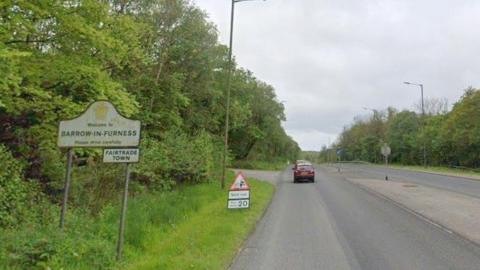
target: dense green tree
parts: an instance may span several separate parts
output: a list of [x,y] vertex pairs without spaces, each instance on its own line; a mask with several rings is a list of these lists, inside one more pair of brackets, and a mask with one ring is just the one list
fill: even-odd
[[452,163],[452,165],[471,166],[476,167],[480,166],[480,91],[473,88],[468,88],[460,101],[455,104],[452,110],[448,115],[443,124],[441,130],[441,139],[444,146],[442,150],[445,152],[447,162]]
[[428,113],[424,116],[408,110],[398,112],[392,108],[388,108],[385,113],[386,117],[376,117],[377,111],[372,118],[365,121],[357,121],[343,131],[339,138],[337,147],[344,150],[344,157],[348,160],[360,159],[365,161],[378,162],[382,159],[378,155],[381,145],[385,142],[390,144],[392,150],[391,161],[405,164],[423,164],[423,145],[425,144],[428,165],[439,165],[473,167],[480,167],[480,89],[468,88],[463,96],[453,107],[451,111],[446,110],[446,101],[439,99],[430,99]]
[[[31,1],[18,1],[8,0],[0,2],[0,143],[6,146],[13,156],[24,163],[24,177],[41,182],[46,191],[55,195],[61,191],[64,166],[64,155],[56,146],[56,129],[59,121],[79,114],[91,101],[108,98],[125,115],[142,121],[144,136],[155,151],[148,151],[148,157],[162,159],[161,163],[154,166],[150,160],[136,174],[142,183],[159,182],[158,186],[168,186],[168,182],[186,178],[191,182],[202,181],[213,175],[211,171],[219,167],[225,115],[225,98],[228,49],[219,43],[217,31],[204,12],[188,0],[145,0],[125,1],[121,0]],[[250,71],[242,69],[233,63],[230,145],[233,159],[287,159],[298,154],[299,147],[284,131],[280,123],[285,120],[283,105],[277,101],[273,88],[255,77]],[[100,158],[97,150],[76,150],[77,157],[96,163]],[[177,171],[182,162],[189,168],[188,177],[178,177]],[[199,151],[200,147],[208,150],[208,157]],[[163,155],[169,149],[175,149],[175,154]]]

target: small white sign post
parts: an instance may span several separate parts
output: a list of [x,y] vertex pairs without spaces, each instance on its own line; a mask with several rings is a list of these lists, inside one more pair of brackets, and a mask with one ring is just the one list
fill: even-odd
[[139,148],[106,148],[103,152],[103,163],[125,163],[125,183],[123,196],[122,201],[122,207],[119,226],[119,233],[117,245],[117,260],[121,259],[123,247],[124,238],[125,222],[126,213],[127,209],[128,191],[129,182],[130,174],[129,163],[135,163],[139,161]]
[[57,143],[59,147],[68,149],[67,166],[64,189],[64,195],[62,205],[60,221],[60,228],[63,230],[71,179],[72,156],[73,156],[72,148],[77,147],[92,147],[96,148],[117,147],[112,149],[104,149],[104,156],[103,161],[107,163],[126,163],[125,170],[125,183],[119,229],[119,237],[117,245],[117,259],[121,259],[123,245],[126,209],[127,209],[128,187],[129,183],[130,171],[129,164],[139,161],[139,148],[125,148],[128,147],[138,147],[140,140],[140,133],[141,123],[137,120],[132,120],[122,116],[110,102],[106,101],[98,101],[89,105],[87,109],[79,116],[73,119],[60,121],[58,132],[58,139]]
[[125,178],[124,191],[122,201],[122,206],[120,218],[119,229],[119,233],[117,245],[117,260],[120,260],[122,256],[124,238],[125,222],[126,213],[127,209],[128,191],[130,175],[130,169],[129,164],[131,163],[138,162],[139,149],[104,149],[104,162],[109,163],[125,163]]
[[[384,157],[385,163],[386,168],[388,165],[388,158],[391,153],[391,149],[388,145],[387,142],[386,144],[385,142],[381,148],[381,152]],[[388,175],[386,175],[385,180],[388,180]]]
[[230,209],[235,209],[250,208],[250,188],[248,184],[244,175],[241,172],[236,175],[235,180],[231,186],[229,190],[227,208]]

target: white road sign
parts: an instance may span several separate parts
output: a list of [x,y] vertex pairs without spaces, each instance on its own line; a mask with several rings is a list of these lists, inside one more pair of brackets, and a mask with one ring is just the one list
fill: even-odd
[[120,148],[118,149],[104,149],[103,158],[103,162],[108,163],[135,163],[139,161],[139,149],[135,148]]
[[386,143],[382,146],[381,151],[382,155],[385,156],[389,156],[391,153],[391,149]]
[[228,209],[234,209],[249,208],[249,199],[243,199],[241,200],[229,200],[228,203]]
[[228,209],[232,209],[249,208],[250,194],[250,188],[248,184],[244,175],[240,171],[236,176],[234,181],[231,186],[229,190],[228,202],[227,207]]
[[119,147],[138,146],[140,138],[140,121],[128,119],[119,114],[113,105],[107,101],[98,101],[91,104],[84,113],[75,119],[61,121],[59,125],[58,136],[58,147]]
[[230,200],[234,199],[249,199],[250,195],[250,191],[248,190],[242,190],[238,191],[229,191],[229,195],[228,199]]

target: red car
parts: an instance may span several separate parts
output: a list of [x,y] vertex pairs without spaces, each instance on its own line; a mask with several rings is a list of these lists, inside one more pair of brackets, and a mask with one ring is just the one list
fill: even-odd
[[293,168],[293,180],[295,184],[301,180],[307,180],[311,182],[315,182],[315,172],[314,168],[311,163],[305,162],[301,162],[303,163],[296,163]]

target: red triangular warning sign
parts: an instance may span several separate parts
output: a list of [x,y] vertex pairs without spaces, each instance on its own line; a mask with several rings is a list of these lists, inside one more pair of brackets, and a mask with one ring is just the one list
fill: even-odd
[[230,188],[231,191],[245,190],[249,190],[250,189],[245,177],[240,171],[236,176],[234,181]]

